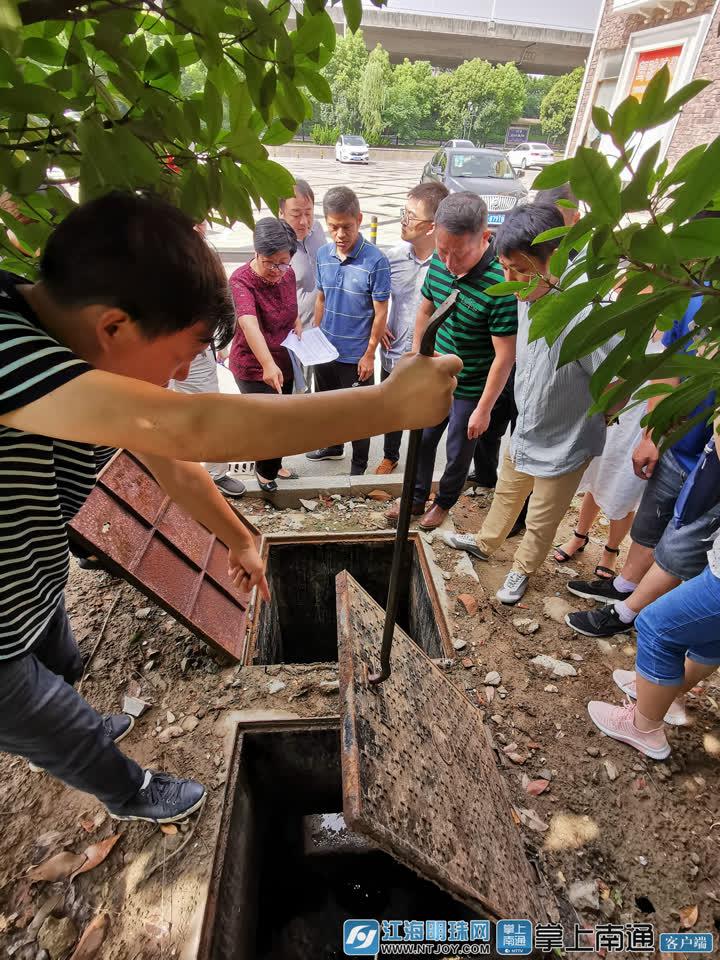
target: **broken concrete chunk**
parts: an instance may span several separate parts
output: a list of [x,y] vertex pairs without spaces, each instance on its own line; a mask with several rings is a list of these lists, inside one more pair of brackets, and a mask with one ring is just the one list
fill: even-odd
[[452,644],[453,648],[457,651],[461,651],[467,647],[467,643],[464,639],[456,638],[452,640]]
[[138,719],[151,705],[150,703],[140,698],[128,695],[124,695],[122,706],[122,712]]
[[576,881],[572,883],[568,889],[568,898],[573,906],[577,909],[582,910],[584,909],[599,910],[600,906],[597,883],[594,879],[589,881]]
[[618,778],[619,774],[618,768],[612,760],[606,759],[604,762],[604,766],[609,780],[614,781]]
[[308,512],[312,512],[316,510],[318,505],[318,501],[313,499],[307,499],[299,498],[299,501],[302,507],[304,507]]
[[69,917],[58,919],[50,915],[44,922],[38,934],[38,943],[41,948],[47,951],[52,960],[60,960],[66,956],[77,939],[78,935],[77,927]]
[[530,663],[543,669],[551,671],[552,675],[559,677],[568,677],[577,675],[576,669],[570,664],[564,661],[559,660],[544,654],[534,657]]
[[286,688],[286,683],[278,679],[270,681],[267,686],[268,691],[271,695],[279,692]]
[[337,693],[339,690],[339,682],[338,679],[322,681],[317,685],[320,692],[326,695],[331,695]]
[[500,673],[496,671],[489,671],[484,679],[484,683],[489,686],[499,687],[502,681]]
[[566,622],[565,618],[573,609],[570,603],[563,598],[559,597],[549,597],[544,599],[543,609],[544,615],[555,622],[563,624]]
[[479,578],[468,555],[466,554],[462,554],[455,564],[455,574],[459,576],[468,577],[479,583]]
[[135,618],[142,620],[147,619],[150,615],[152,611],[152,607],[145,607],[143,608],[139,608],[135,610]]
[[536,620],[529,618],[523,618],[515,617],[512,622],[514,627],[523,635],[530,635],[536,633],[539,629],[540,625]]
[[193,732],[197,727],[201,721],[195,716],[191,715],[185,717],[181,722],[180,726],[187,733]]
[[169,740],[183,736],[185,732],[180,725],[174,725],[165,728],[158,736],[158,741],[164,743],[169,742]]

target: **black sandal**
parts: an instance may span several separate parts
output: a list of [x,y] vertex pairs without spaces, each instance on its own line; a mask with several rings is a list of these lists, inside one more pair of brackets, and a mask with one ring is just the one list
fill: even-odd
[[[594,572],[597,578],[609,580],[614,579],[616,575],[615,571],[602,565],[597,565]],[[620,548],[611,548],[606,543],[603,550],[612,554],[619,555],[620,551]]]
[[590,541],[589,535],[578,534],[576,530],[573,531],[574,536],[578,539],[584,540],[583,546],[577,549],[574,554],[570,555],[565,551],[559,547],[555,547],[554,554],[558,554],[563,558],[559,560],[556,555],[554,557],[555,561],[560,564],[565,563],[573,559],[577,554],[582,553]]
[[272,493],[277,492],[278,486],[275,480],[267,481],[262,481],[256,471],[255,476],[256,480],[261,491],[267,493]]

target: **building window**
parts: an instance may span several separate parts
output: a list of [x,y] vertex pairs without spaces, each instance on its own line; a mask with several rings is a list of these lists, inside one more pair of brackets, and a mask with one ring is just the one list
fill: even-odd
[[[609,111],[613,101],[625,53],[624,47],[619,49],[603,51],[599,57],[595,90],[592,105],[602,107]],[[588,119],[585,139],[587,143],[593,146],[597,146],[601,136],[593,124],[590,110],[588,110]]]

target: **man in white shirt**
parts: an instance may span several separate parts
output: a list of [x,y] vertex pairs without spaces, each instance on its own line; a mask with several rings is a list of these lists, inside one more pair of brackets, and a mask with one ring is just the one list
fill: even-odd
[[[298,313],[304,330],[310,328],[313,324],[317,291],[317,252],[327,241],[325,232],[320,222],[315,219],[314,212],[315,197],[312,188],[305,180],[297,179],[295,185],[295,193],[293,197],[280,199],[279,216],[294,229],[298,242],[297,250],[290,263],[296,278]],[[305,383],[294,392],[308,392],[311,386],[312,376],[312,368],[301,367]]]
[[[401,243],[388,252],[391,271],[391,296],[387,326],[381,345],[381,381],[385,380],[403,354],[411,351],[416,316],[422,288],[435,246],[435,214],[440,203],[448,194],[447,188],[437,182],[426,182],[414,187],[409,193],[401,217]],[[398,466],[402,436],[402,431],[384,435],[384,458],[375,470],[376,475],[390,474]]]

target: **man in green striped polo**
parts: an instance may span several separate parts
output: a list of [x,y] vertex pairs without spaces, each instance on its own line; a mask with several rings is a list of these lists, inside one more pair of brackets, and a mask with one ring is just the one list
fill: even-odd
[[[504,279],[503,271],[496,258],[487,226],[487,207],[481,198],[471,192],[458,192],[440,202],[436,216],[436,248],[423,287],[415,328],[413,351],[417,351],[432,313],[454,289],[459,291],[456,308],[437,333],[436,351],[441,354],[457,354],[465,364],[459,374],[449,417],[435,427],[424,429],[413,506],[413,515],[422,515],[418,525],[427,530],[435,529],[442,523],[462,492],[478,438],[488,429],[494,406],[508,379],[514,363],[517,326],[517,300],[513,297],[490,297],[484,291]],[[433,505],[425,513],[425,504],[430,493],[437,447],[447,427],[447,464]],[[397,519],[398,509],[397,504],[386,513],[389,520]]]

